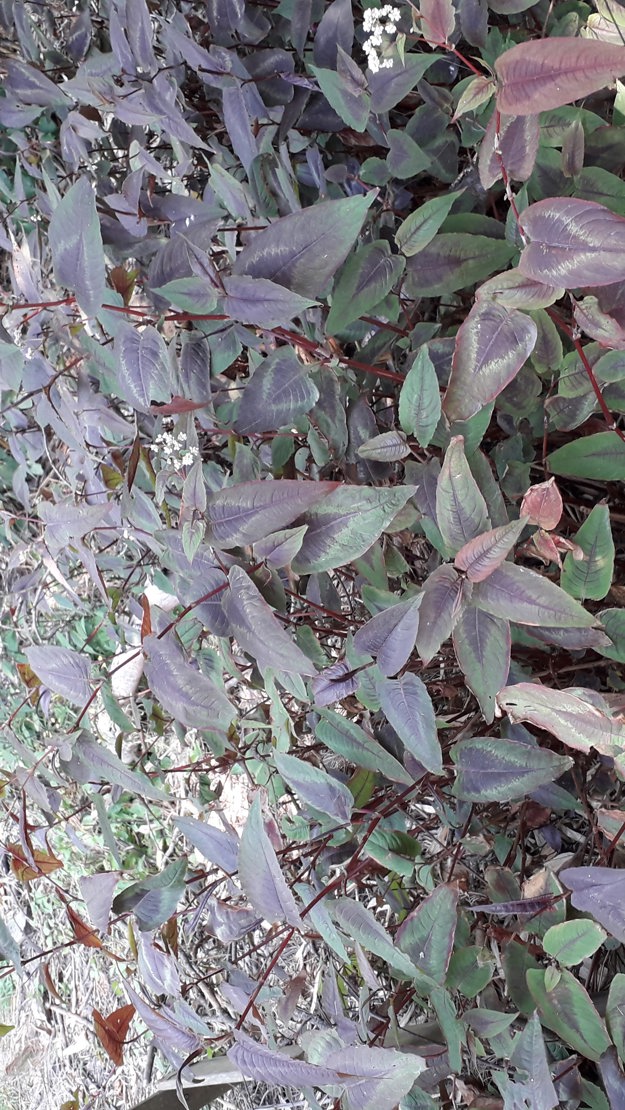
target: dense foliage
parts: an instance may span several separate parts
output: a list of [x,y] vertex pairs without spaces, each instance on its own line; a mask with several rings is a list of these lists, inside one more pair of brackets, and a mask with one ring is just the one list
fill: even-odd
[[[3,775],[5,885],[19,899],[46,887],[56,951],[87,944],[117,986],[120,1007],[110,1015],[86,1010],[95,1049],[119,1066],[128,1038],[152,1039],[173,1065],[222,1051],[251,1078],[304,1090],[310,1105],[380,1110],[462,1106],[512,1110],[622,1107],[625,1081],[625,878],[621,878],[625,765],[625,583],[615,547],[625,524],[625,180],[625,8],[615,0],[426,0],[366,10],[348,0],[80,0],[79,5],[1,2],[0,191],[6,294],[0,335]],[[5,976],[43,959],[44,938],[19,939],[7,915],[0,929]]]

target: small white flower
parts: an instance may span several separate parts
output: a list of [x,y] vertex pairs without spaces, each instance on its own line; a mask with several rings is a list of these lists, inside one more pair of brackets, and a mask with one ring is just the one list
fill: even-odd
[[390,57],[383,57],[382,53],[384,46],[397,31],[397,24],[401,14],[399,9],[388,4],[378,8],[370,8],[365,11],[363,17],[363,28],[368,36],[363,45],[368,67],[372,73],[376,73],[381,69],[392,68],[394,60]]

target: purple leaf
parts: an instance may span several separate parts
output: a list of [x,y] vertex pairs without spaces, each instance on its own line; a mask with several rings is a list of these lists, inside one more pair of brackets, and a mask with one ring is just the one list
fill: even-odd
[[209,497],[207,509],[208,542],[221,549],[250,545],[289,525],[338,488],[336,482],[310,482],[282,479],[278,482],[266,480],[247,482],[225,488]]
[[468,465],[464,450],[464,440],[462,436],[452,437],[446,452],[442,468],[437,480],[436,499],[436,521],[446,547],[451,554],[455,554],[469,541],[483,532],[489,525],[488,511],[482,494]]
[[316,31],[313,48],[313,57],[315,65],[335,69],[337,64],[337,50],[339,46],[346,54],[351,54],[354,35],[354,18],[351,0],[333,0],[326,9]]
[[234,874],[237,870],[238,864],[239,844],[238,837],[232,832],[227,832],[214,826],[190,817],[177,817],[175,823],[182,833],[193,845],[207,861],[219,867],[227,874]]
[[5,89],[13,94],[22,105],[35,105],[39,107],[62,107],[67,108],[71,103],[63,89],[63,84],[56,84],[37,68],[17,59],[9,58],[4,64],[6,76]]
[[357,688],[359,679],[358,672],[354,672],[347,660],[339,660],[319,673],[312,681],[311,686],[315,704],[320,707],[324,707],[341,700],[355,692]]
[[86,705],[92,694],[90,682],[91,672],[91,665],[89,657],[70,649],[48,645],[27,647],[26,654],[30,666],[42,683],[53,692],[65,698],[73,704],[81,706]]
[[417,255],[407,260],[406,289],[410,296],[434,297],[447,295],[484,280],[494,272],[504,269],[514,254],[514,248],[503,240],[466,232],[440,232]]
[[561,880],[571,892],[571,904],[583,913],[588,913],[621,943],[625,943],[625,872],[612,868],[599,866],[568,868],[559,873]]
[[530,355],[536,343],[538,332],[536,323],[529,317],[519,312],[488,301],[477,301],[457,332],[450,380],[443,404],[443,410],[450,421],[467,420],[499,395],[515,377]]
[[109,930],[110,915],[114,891],[120,876],[121,872],[99,872],[89,876],[83,876],[78,879],[81,895],[85,902],[90,920],[94,927],[102,934],[107,934]]
[[299,574],[326,571],[351,562],[365,553],[385,530],[415,492],[415,486],[397,486],[393,488],[375,488],[341,485],[316,507],[304,514],[303,521],[308,527],[302,546],[292,564],[293,570]]
[[455,28],[455,12],[452,0],[420,0],[421,30],[425,40],[430,46],[443,46],[447,44]]
[[508,680],[511,648],[510,622],[484,612],[473,605],[463,607],[453,631],[453,641],[455,654],[468,686],[478,701],[486,722],[490,724],[494,719],[496,704],[495,697]]
[[147,776],[130,768],[112,751],[98,743],[84,732],[73,745],[69,759],[61,758],[65,770],[79,783],[96,782],[103,782],[116,785],[132,794],[156,801],[168,800],[168,794],[153,785]]
[[457,773],[453,793],[464,800],[480,803],[493,802],[505,802],[518,799],[544,785],[552,782],[571,768],[574,762],[569,757],[557,755],[549,751],[508,740],[485,737],[478,737],[457,743],[452,753]]
[[371,655],[375,659],[382,674],[389,676],[396,674],[408,660],[414,648],[419,621],[419,609],[423,595],[418,595],[403,600],[376,614],[356,631],[354,638],[354,648],[358,653]]
[[439,649],[441,645],[450,635],[461,608],[466,590],[466,583],[451,566],[444,565],[437,568],[428,578],[424,586],[419,616],[419,624],[416,642],[417,651],[424,664],[429,663]]
[[503,688],[496,699],[500,707],[515,722],[526,721],[554,735],[565,745],[579,751],[588,752],[594,747],[599,753],[615,757],[625,746],[625,725],[580,696],[578,690],[574,693],[564,690],[551,689],[537,684],[525,682]]
[[371,94],[371,105],[374,113],[379,114],[387,112],[402,100],[415,86],[421,79],[436,59],[436,55],[421,53],[407,53],[404,57],[403,61],[397,57],[393,59],[393,66],[389,68],[381,68],[375,73],[368,71],[368,83]]
[[552,627],[591,627],[596,623],[596,618],[560,588],[543,576],[527,568],[505,562],[484,580],[475,584],[473,591],[473,601],[478,607],[491,614],[519,624]]
[[403,766],[375,740],[354,722],[331,710],[324,709],[315,730],[316,738],[332,751],[357,766],[383,775],[392,781],[407,785],[412,784],[412,778]]
[[479,582],[485,579],[499,566],[504,562],[520,535],[527,521],[527,517],[522,517],[518,520],[483,533],[465,544],[458,552],[453,565],[459,570],[464,571],[471,582]]
[[504,115],[494,111],[491,117],[479,147],[478,164],[480,181],[484,189],[490,189],[505,173],[510,180],[527,181],[534,167],[540,139],[540,127],[538,117],[534,115]]
[[523,249],[519,263],[519,270],[526,276],[545,283],[566,288],[609,285],[622,279],[622,259],[625,248],[625,218],[594,202],[572,198],[557,197],[540,201],[530,206],[521,214],[520,225],[529,242]]
[[277,857],[264,825],[260,797],[257,793],[251,806],[241,839],[239,854],[239,876],[241,884],[253,907],[269,923],[286,922],[295,928],[302,928],[302,921],[294,898],[282,874]]
[[202,916],[202,926],[210,935],[215,937],[224,944],[229,944],[246,936],[251,930],[259,924],[259,918],[258,913],[245,906],[240,906],[218,900],[217,898],[211,897],[206,904]]
[[440,983],[444,982],[453,949],[457,923],[458,890],[453,885],[442,883],[411,912],[403,921],[396,934],[396,942],[420,970]]
[[235,274],[268,279],[304,297],[317,297],[324,292],[329,282],[346,258],[359,233],[376,192],[372,191],[365,196],[356,196],[338,200],[325,201],[281,218],[262,231],[255,234],[251,244],[245,247],[238,256],[234,268]]
[[181,992],[180,976],[175,958],[158,947],[148,934],[139,933],[138,942],[138,969],[144,986],[155,995],[164,995],[172,997],[180,996]]
[[78,303],[86,315],[94,316],[101,308],[105,292],[105,269],[102,239],[93,188],[87,177],[82,175],[68,191],[54,210],[50,220],[48,239],[52,255],[55,279],[60,286],[75,292]]
[[[243,276],[223,277],[223,284],[226,294],[222,302],[224,311],[233,319],[245,324],[251,324],[266,328],[272,328],[287,324],[297,316],[301,316],[306,309],[316,304],[314,300],[303,297],[266,278]],[[282,351],[291,349],[282,347]]]
[[171,397],[171,370],[169,365],[167,348],[161,335],[151,325],[140,331],[125,323],[120,326],[115,339],[115,351],[118,366],[117,375],[117,382],[122,398],[140,412],[149,413],[151,403],[169,401]]
[[539,282],[525,276],[515,267],[489,279],[478,288],[475,295],[477,301],[488,299],[504,307],[518,309],[533,310],[548,307],[565,295],[564,287],[559,288]]
[[275,614],[253,582],[241,567],[234,565],[229,572],[229,590],[225,593],[222,604],[228,620],[231,634],[243,650],[252,655],[261,667],[270,667],[276,670],[303,675],[315,675],[317,669],[280,624]]
[[300,549],[307,528],[306,524],[296,528],[281,530],[272,533],[255,543],[253,547],[254,561],[262,560],[272,567],[278,569],[289,565]]
[[285,346],[277,349],[260,363],[247,383],[239,407],[235,422],[236,431],[247,435],[275,430],[291,425],[300,417],[311,409],[318,399],[319,393],[311,377],[310,366],[300,361],[292,348]]
[[341,782],[333,778],[323,770],[305,761],[284,753],[275,753],[274,762],[280,776],[307,804],[328,815],[340,824],[349,823],[354,799],[349,789]]
[[140,995],[124,979],[124,988],[137,1013],[154,1036],[157,1043],[168,1058],[179,1065],[183,1063],[191,1053],[202,1046],[202,1042],[197,1034],[186,1028],[167,1013],[159,1011],[148,1005]]
[[236,711],[224,693],[206,676],[189,664],[175,646],[170,635],[161,639],[151,634],[144,639],[143,648],[146,658],[145,673],[152,692],[166,711],[186,727],[226,729],[236,715]]
[[499,111],[512,115],[530,115],[560,107],[600,90],[625,72],[625,54],[622,47],[588,39],[555,36],[520,43],[500,55],[495,64],[495,69],[499,83],[497,102]]
[[376,685],[382,711],[404,745],[426,770],[439,775],[442,771],[442,760],[433,705],[424,683],[415,674],[409,673],[397,679],[382,678]]

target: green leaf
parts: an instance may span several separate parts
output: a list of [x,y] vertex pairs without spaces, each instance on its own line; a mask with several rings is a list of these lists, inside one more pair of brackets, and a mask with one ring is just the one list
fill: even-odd
[[306,802],[314,808],[328,815],[340,824],[349,822],[353,803],[353,797],[346,785],[333,778],[320,768],[286,753],[275,753],[274,760],[277,770],[284,781]]
[[377,689],[381,708],[391,725],[409,752],[429,771],[434,774],[442,774],[442,756],[437,731],[433,705],[425,685],[417,675],[408,673],[397,679],[382,677],[377,684]]
[[379,537],[415,492],[415,486],[397,486],[393,488],[374,488],[344,485],[340,487],[326,497],[323,502],[303,515],[300,523],[309,526],[301,547],[291,565],[296,574],[326,571],[349,563],[363,555]]
[[334,904],[330,904],[332,915],[337,924],[347,935],[351,942],[355,941],[368,951],[382,958],[393,968],[412,979],[417,974],[417,970],[410,959],[396,947],[391,937],[366,907],[350,898],[340,897]]
[[393,781],[408,785],[412,784],[412,778],[398,761],[362,729],[352,721],[331,710],[324,710],[315,730],[317,738],[331,750],[359,767],[380,773]]
[[582,601],[587,599],[600,600],[604,598],[611,587],[614,568],[615,549],[611,531],[609,510],[607,504],[599,504],[594,507],[572,540],[581,547],[585,556],[583,560],[576,559],[571,551],[565,558],[561,576],[561,586],[570,595]]
[[606,1020],[607,1026],[621,1061],[625,1062],[625,974],[619,972],[613,976],[609,990],[606,1011]]
[[571,972],[563,969],[559,983],[548,993],[545,988],[545,972],[541,970],[529,970],[527,974],[527,983],[538,1010],[542,1024],[557,1034],[567,1044],[585,1058],[596,1061],[607,1051],[611,1043],[604,1024],[597,1012],[587,991]]
[[399,419],[402,429],[407,433],[415,436],[420,446],[424,448],[428,446],[437,427],[441,414],[441,403],[439,383],[427,346],[423,346],[417,351],[400,391],[399,402]]
[[596,614],[598,619],[601,623],[606,634],[613,641],[613,646],[608,647],[603,646],[594,649],[607,658],[621,662],[625,662],[625,609],[609,608]]
[[509,622],[469,605],[462,608],[452,634],[455,654],[468,686],[477,699],[485,719],[489,725],[494,719],[497,693],[507,683],[510,664],[510,646],[511,642]]
[[452,1073],[459,1073],[462,1069],[462,1048],[466,1041],[465,1029],[462,1024],[458,1021],[453,1001],[449,992],[441,987],[437,987],[430,993],[430,999],[447,1045],[449,1060],[449,1068]]
[[552,782],[571,768],[573,762],[570,758],[514,741],[485,737],[459,741],[452,750],[452,757],[457,768],[457,775],[453,790],[454,795],[469,801],[484,803],[494,801],[503,802],[521,798],[526,794]]
[[608,935],[602,927],[590,919],[581,918],[554,925],[548,929],[543,939],[543,946],[546,953],[554,958],[564,967],[572,967],[580,963],[588,957],[594,954]]
[[477,946],[468,946],[463,948],[457,947],[451,959],[446,982],[447,988],[452,991],[460,990],[465,998],[474,998],[486,987],[493,977],[494,967],[494,962],[488,949]]
[[446,452],[442,468],[437,481],[436,496],[436,517],[438,526],[448,551],[454,555],[469,541],[490,527],[486,504],[468,464],[464,450],[464,440],[461,435],[452,438]]
[[448,215],[456,200],[465,192],[464,188],[454,192],[450,192],[434,198],[422,204],[403,221],[396,234],[396,244],[405,256],[411,257],[423,250],[433,239]]
[[575,439],[548,455],[547,462],[550,470],[553,474],[571,477],[594,479],[605,481],[625,481],[625,444],[614,431],[606,431]]
[[207,280],[194,275],[174,279],[161,286],[153,287],[152,291],[168,301],[170,305],[185,312],[196,314],[208,314],[214,311],[218,301],[217,290],[210,286]]
[[332,298],[332,303],[326,326],[327,334],[333,335],[344,330],[351,323],[367,313],[384,299],[404,270],[404,262],[396,255],[391,254],[389,244],[384,240],[377,240],[358,249],[347,261],[336,284]]
[[457,923],[458,890],[454,886],[442,883],[419,906],[406,917],[396,934],[396,942],[418,968],[440,984],[444,982],[453,949]]
[[181,897],[185,891],[185,879],[187,868],[187,859],[180,859],[169,864],[159,873],[148,878],[131,884],[113,899],[113,912],[122,913],[133,910],[142,931],[149,931],[157,928],[173,914]]
[[314,65],[310,66],[328,103],[348,126],[359,133],[365,130],[369,116],[371,99],[364,74],[348,54],[337,43],[337,66],[336,70],[322,68]]

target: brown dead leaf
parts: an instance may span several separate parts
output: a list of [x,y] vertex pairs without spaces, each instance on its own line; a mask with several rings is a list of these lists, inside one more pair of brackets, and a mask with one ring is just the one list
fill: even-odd
[[107,1054],[114,1064],[119,1067],[123,1064],[123,1048],[127,1032],[135,1012],[135,1008],[131,1003],[116,1010],[105,1018],[95,1007],[92,1012],[96,1034]]
[[103,944],[96,932],[68,905],[66,910],[72,931],[77,941],[87,947],[102,948]]
[[40,877],[51,873],[63,867],[63,863],[51,853],[40,850],[34,850],[32,854],[37,871],[25,859],[24,849],[18,844],[10,843],[6,845],[6,850],[10,857],[10,865],[12,873],[20,882],[28,882]]

